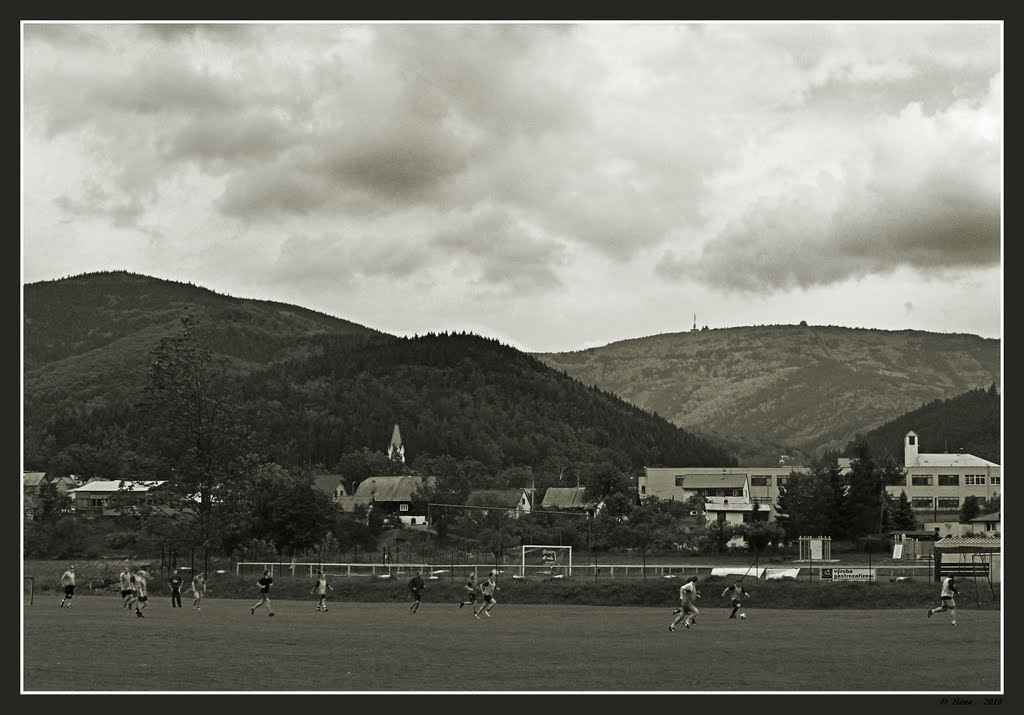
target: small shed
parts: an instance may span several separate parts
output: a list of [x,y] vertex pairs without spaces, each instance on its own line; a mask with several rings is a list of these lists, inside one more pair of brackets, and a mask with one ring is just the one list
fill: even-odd
[[991,585],[1001,583],[1001,539],[984,536],[979,537],[947,537],[935,542],[934,549],[936,558],[935,577],[937,581],[946,576],[953,576],[958,579],[983,578]]

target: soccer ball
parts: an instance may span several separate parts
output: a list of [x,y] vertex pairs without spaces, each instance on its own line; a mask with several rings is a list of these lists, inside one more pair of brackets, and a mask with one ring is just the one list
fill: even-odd
[[745,613],[741,613],[740,615],[739,613],[739,618],[742,619],[746,619],[746,615]]

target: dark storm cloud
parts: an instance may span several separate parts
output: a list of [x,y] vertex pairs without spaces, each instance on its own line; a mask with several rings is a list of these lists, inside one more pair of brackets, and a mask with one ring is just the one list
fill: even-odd
[[979,192],[974,185],[951,176],[929,175],[925,181],[899,192],[846,202],[833,211],[823,209],[818,197],[810,194],[757,203],[705,245],[700,255],[687,257],[670,254],[655,268],[659,274],[670,279],[682,276],[706,282],[728,291],[771,292],[822,285],[875,274],[887,275],[903,267],[928,272],[999,265],[1000,257],[1000,207],[998,197]]
[[336,192],[319,177],[289,166],[278,164],[253,168],[247,171],[235,173],[227,182],[224,192],[218,199],[216,205],[224,214],[250,221],[279,213],[304,215],[316,211],[328,209],[338,198]]
[[296,140],[296,136],[291,127],[277,116],[255,110],[249,113],[223,114],[197,116],[186,124],[171,137],[166,155],[170,159],[190,159],[202,162],[261,162],[272,158],[291,147]]

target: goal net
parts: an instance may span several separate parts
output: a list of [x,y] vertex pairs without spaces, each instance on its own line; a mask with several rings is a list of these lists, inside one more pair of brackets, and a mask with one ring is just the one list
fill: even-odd
[[522,552],[521,577],[536,576],[542,576],[552,578],[559,578],[571,575],[572,561],[572,546],[540,545],[522,545]]

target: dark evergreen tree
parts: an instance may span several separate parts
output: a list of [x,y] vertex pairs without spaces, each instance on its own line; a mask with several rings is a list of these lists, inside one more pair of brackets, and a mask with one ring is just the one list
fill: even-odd
[[959,514],[959,523],[966,523],[976,517],[981,515],[981,506],[976,496],[972,495],[968,495],[963,502]]
[[794,473],[790,475],[785,485],[779,487],[779,495],[776,506],[777,522],[784,531],[788,539],[794,540],[802,536],[835,536],[836,531],[834,497],[832,487],[826,474],[813,472],[809,474]]
[[900,531],[911,531],[916,530],[918,525],[915,513],[908,497],[905,491],[901,491],[900,495],[897,499],[893,508],[891,521],[893,530]]

